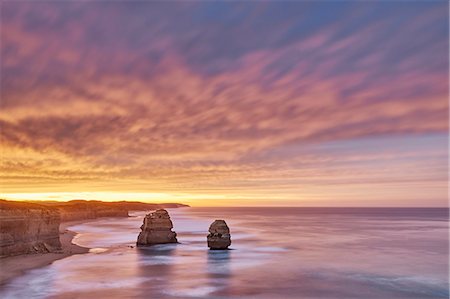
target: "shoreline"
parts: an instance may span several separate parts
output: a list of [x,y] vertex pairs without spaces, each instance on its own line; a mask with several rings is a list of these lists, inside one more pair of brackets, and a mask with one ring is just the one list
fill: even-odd
[[11,280],[26,273],[30,270],[40,268],[51,264],[55,261],[77,254],[83,254],[88,253],[90,248],[79,246],[72,243],[73,238],[77,235],[77,233],[66,228],[70,226],[87,222],[93,219],[85,219],[87,220],[70,221],[61,223],[59,229],[60,240],[62,248],[60,252],[50,253],[23,254],[21,255],[6,257],[0,259],[0,287],[2,287]]

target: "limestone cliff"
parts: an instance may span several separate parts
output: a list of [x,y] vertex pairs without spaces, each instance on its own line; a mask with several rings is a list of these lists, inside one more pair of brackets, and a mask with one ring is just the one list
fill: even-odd
[[55,208],[60,212],[61,220],[62,222],[69,221],[81,220],[94,219],[102,217],[128,217],[128,210],[124,208],[119,206],[115,206],[114,203],[110,203],[97,201],[74,200],[68,202],[51,205]]
[[157,244],[173,243],[177,243],[176,233],[172,231],[173,225],[169,215],[167,211],[163,209],[160,209],[156,211],[147,215],[144,219],[143,225],[141,227],[141,231],[138,237],[137,242],[137,246],[145,246]]
[[38,252],[53,252],[57,251],[62,247],[59,239],[59,233],[60,217],[58,212],[54,209],[35,204],[16,202],[12,202],[0,200],[0,256],[6,256]]
[[158,204],[135,202],[119,201],[121,202],[105,202],[93,200],[72,200],[67,202],[50,202],[52,201],[38,202],[40,204],[55,208],[60,212],[61,218],[61,222],[79,220],[94,219],[102,217],[128,217],[128,211],[149,210],[154,210],[166,207],[185,207],[186,205],[176,203]]

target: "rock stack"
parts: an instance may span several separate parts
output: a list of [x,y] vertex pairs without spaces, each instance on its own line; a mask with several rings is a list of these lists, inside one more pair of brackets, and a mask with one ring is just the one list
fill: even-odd
[[137,242],[137,246],[146,246],[158,244],[177,243],[176,233],[172,231],[173,225],[169,215],[167,211],[163,209],[159,209],[154,212],[147,214],[141,227],[141,231],[138,237]]
[[217,250],[226,249],[231,245],[231,241],[230,232],[229,228],[224,220],[215,220],[210,226],[209,230],[209,234],[207,238],[208,247],[213,250]]

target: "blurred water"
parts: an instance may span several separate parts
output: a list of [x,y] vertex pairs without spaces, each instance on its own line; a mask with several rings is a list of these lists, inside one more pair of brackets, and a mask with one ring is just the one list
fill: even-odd
[[[0,291],[0,298],[422,298],[448,298],[448,209],[366,209],[287,208],[184,208],[169,210],[180,244],[161,245],[145,248],[134,247],[144,213],[136,213],[128,219],[108,218],[70,227],[79,234],[73,242],[92,248],[90,253],[60,260],[44,268],[33,270],[11,282]],[[232,251],[209,251],[206,246],[206,237],[209,224],[216,219],[225,219],[231,228],[232,238]]]

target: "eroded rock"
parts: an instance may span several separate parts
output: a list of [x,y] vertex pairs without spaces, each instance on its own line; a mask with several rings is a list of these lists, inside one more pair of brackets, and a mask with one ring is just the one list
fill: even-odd
[[215,250],[226,249],[231,245],[231,239],[230,232],[229,228],[224,220],[215,220],[210,226],[209,230],[209,234],[207,237],[208,248]]
[[61,244],[59,238],[59,230],[60,220],[59,213],[54,209],[31,203],[10,201],[0,200],[0,257],[31,253],[37,253],[56,252],[61,249]]
[[176,233],[172,231],[173,226],[172,222],[168,213],[165,209],[160,209],[145,216],[143,224],[141,227],[141,231],[138,237],[137,242],[137,246],[146,246],[158,244],[177,243]]

